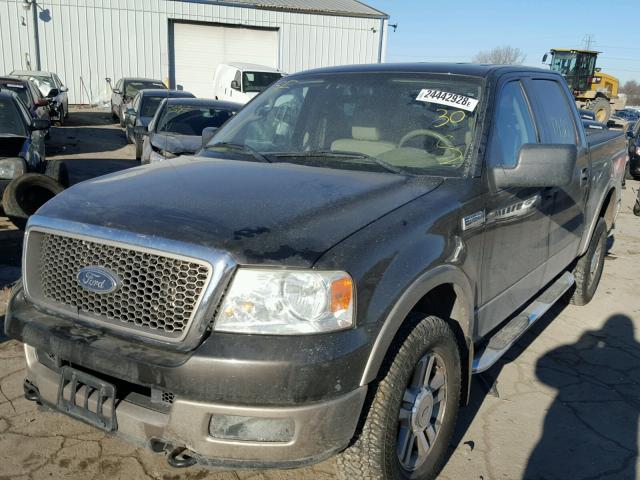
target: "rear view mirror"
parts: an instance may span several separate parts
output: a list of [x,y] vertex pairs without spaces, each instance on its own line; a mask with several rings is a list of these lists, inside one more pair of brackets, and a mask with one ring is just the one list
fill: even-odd
[[231,83],[231,88],[235,90],[240,90],[240,85],[238,81],[237,80],[233,80]]
[[548,56],[548,55],[546,52],[543,56],[542,61],[542,63],[546,63]]
[[39,119],[34,119],[31,124],[31,130],[35,131],[42,130],[46,130],[50,128],[50,122],[49,120]]
[[208,127],[203,130],[202,135],[202,146],[203,148],[207,146],[218,130],[218,128],[216,127]]
[[511,187],[563,187],[571,184],[577,158],[577,147],[573,145],[560,145],[526,144],[521,147],[516,166],[512,168],[494,167],[491,171],[492,181],[497,190]]

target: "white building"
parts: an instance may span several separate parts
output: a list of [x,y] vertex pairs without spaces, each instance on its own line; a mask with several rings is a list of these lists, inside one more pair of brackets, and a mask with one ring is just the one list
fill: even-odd
[[[316,67],[345,64],[382,62],[385,58],[388,16],[356,0],[27,0],[0,0],[0,76],[16,69],[38,69],[38,55],[41,69],[57,72],[68,87],[71,103],[87,103],[104,95],[107,90],[106,77],[116,80],[124,76],[157,78],[201,95],[211,83],[217,63],[236,61],[267,65],[289,73]],[[29,3],[36,3],[38,19],[34,23],[33,6]]]

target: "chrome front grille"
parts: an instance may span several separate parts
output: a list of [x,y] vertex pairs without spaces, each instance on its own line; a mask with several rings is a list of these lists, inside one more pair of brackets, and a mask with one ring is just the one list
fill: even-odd
[[[95,321],[136,330],[140,333],[171,339],[183,337],[197,310],[202,297],[212,276],[212,266],[206,262],[124,245],[116,245],[95,239],[87,239],[36,231],[39,257],[38,268],[29,278],[29,289],[45,306],[52,303],[60,310]],[[87,290],[78,283],[77,276],[80,269],[91,266],[98,266],[109,270],[119,277],[120,287],[111,293],[98,293]]]

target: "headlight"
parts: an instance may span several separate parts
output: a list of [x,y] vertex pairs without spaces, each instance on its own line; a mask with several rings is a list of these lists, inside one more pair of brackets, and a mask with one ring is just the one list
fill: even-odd
[[150,155],[149,159],[149,163],[154,163],[163,161],[167,159],[176,158],[177,158],[177,155],[171,153],[163,150],[157,151],[153,150]]
[[24,160],[20,158],[9,158],[0,160],[0,179],[12,179],[22,175],[26,173],[26,169]]
[[353,282],[350,276],[344,272],[327,272],[304,270],[285,270],[240,268],[235,275],[213,325],[215,331],[258,334],[289,335],[319,333],[346,329],[353,326],[354,293]]

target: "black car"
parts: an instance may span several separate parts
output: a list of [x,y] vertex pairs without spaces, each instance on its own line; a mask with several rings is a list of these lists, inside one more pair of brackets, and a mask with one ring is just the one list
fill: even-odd
[[38,119],[50,121],[49,101],[44,97],[32,81],[23,78],[7,76],[8,77],[0,77],[0,90],[6,90],[13,91],[27,107],[31,115],[34,119]]
[[627,134],[629,150],[629,173],[632,177],[637,179],[640,178],[640,121],[636,121],[632,128],[628,129],[626,133]]
[[140,160],[142,155],[143,137],[160,104],[164,99],[171,98],[195,98],[193,94],[184,91],[156,89],[146,89],[140,91],[135,97],[131,105],[125,112],[125,124],[127,140],[136,145],[136,159]]
[[206,99],[184,98],[169,98],[162,102],[148,128],[149,134],[144,139],[142,153],[142,163],[151,163],[183,155],[192,155],[198,151],[210,140],[217,129],[242,108],[241,104]]
[[3,199],[4,209],[7,213],[5,190],[12,180],[29,172],[45,172],[45,132],[51,124],[48,120],[34,119],[24,104],[14,92],[0,90],[0,195]]
[[43,71],[24,71],[16,70],[11,73],[11,76],[28,79],[34,83],[40,91],[43,96],[49,101],[50,120],[57,121],[61,126],[69,114],[68,89],[55,73]]
[[[166,85],[160,80],[149,79],[145,78],[121,78],[112,89],[111,104],[111,112],[113,120],[119,122],[121,127],[125,127],[125,114],[127,107],[136,96],[140,90],[147,89],[167,89]],[[106,78],[107,82],[111,85],[111,78]]]

